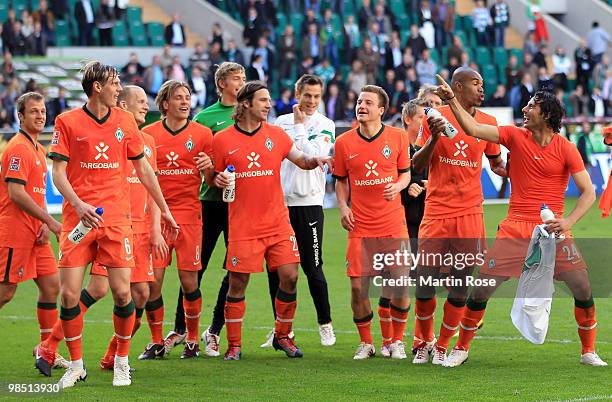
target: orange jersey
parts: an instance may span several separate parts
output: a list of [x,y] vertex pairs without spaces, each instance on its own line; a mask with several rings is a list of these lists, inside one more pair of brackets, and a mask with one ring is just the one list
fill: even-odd
[[[483,213],[482,203],[484,199],[481,186],[482,163],[483,153],[490,157],[496,157],[500,155],[500,145],[469,136],[465,133],[454,116],[449,106],[443,106],[437,109],[459,132],[452,140],[442,134],[434,149],[429,166],[429,178],[426,196],[424,218],[446,218],[478,213]],[[478,123],[498,126],[495,117],[476,109],[475,119]],[[427,122],[427,116],[423,116],[420,136],[423,145],[431,135]]]
[[154,138],[157,152],[157,166],[159,173],[158,179],[162,192],[175,220],[179,224],[191,224],[201,222],[201,207],[199,199],[199,190],[202,180],[200,173],[197,168],[194,158],[199,152],[203,152],[210,156],[212,151],[212,133],[210,129],[194,122],[188,121],[183,128],[173,131],[167,127],[165,120],[160,120],[142,129]]
[[499,126],[499,143],[508,148],[512,156],[509,171],[509,177],[511,184],[510,206],[508,216],[518,220],[524,220],[537,222],[541,221],[540,214],[541,203],[546,203],[556,215],[563,216],[565,192],[568,185],[570,175],[585,170],[585,166],[575,145],[560,135],[554,135],[551,143],[543,148],[534,141],[532,132],[526,129],[513,126]]
[[350,130],[339,136],[335,144],[334,167],[334,176],[338,178],[348,178],[350,187],[351,208],[355,219],[355,228],[349,232],[349,237],[384,237],[407,234],[407,229],[403,207],[399,196],[390,202],[383,198],[383,190],[388,184],[397,182],[400,173],[408,172],[410,167],[409,146],[408,136],[405,132],[397,128],[383,125],[380,131],[373,137],[369,139],[361,135],[359,128]]
[[[68,180],[75,192],[82,201],[96,207],[104,207],[103,226],[122,226],[131,224],[129,189],[127,177],[129,159],[139,159],[143,157],[143,142],[132,114],[117,107],[111,108],[106,116],[99,120],[84,106],[61,114],[56,118],[54,131],[49,152],[49,158],[67,161],[66,173]],[[64,199],[62,210],[63,214],[62,229],[68,231],[78,224],[79,218],[70,204]]]
[[214,135],[213,144],[213,159],[216,173],[224,171],[228,165],[235,165],[235,200],[229,204],[229,240],[233,241],[255,239],[284,234],[293,234],[281,184],[280,173],[281,162],[287,157],[293,145],[292,141],[282,128],[262,122],[261,127],[250,133],[239,129],[235,124]]
[[[140,181],[137,175],[132,163],[129,163],[129,170],[127,179],[130,184],[130,198],[133,233],[145,233],[149,231],[150,208],[148,205],[148,192],[144,186]],[[145,157],[152,167],[155,172],[157,172],[155,140],[148,134],[140,132],[143,137]]]
[[604,144],[607,145],[612,146],[612,126],[609,126],[604,128],[603,127],[602,134],[604,138]]
[[0,167],[0,243],[2,247],[25,248],[33,246],[42,222],[28,214],[9,198],[8,191],[8,181],[24,185],[26,193],[33,199],[38,206],[45,209],[46,180],[47,170],[45,151],[42,145],[34,140],[21,129],[20,132],[11,138],[2,156]]

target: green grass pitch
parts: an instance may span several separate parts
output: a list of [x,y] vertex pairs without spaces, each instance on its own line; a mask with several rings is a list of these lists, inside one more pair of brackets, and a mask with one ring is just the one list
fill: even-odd
[[[132,387],[117,388],[111,387],[112,373],[99,370],[98,364],[112,333],[112,303],[110,295],[92,307],[86,315],[83,341],[84,359],[89,375],[87,381],[57,395],[30,395],[37,399],[70,400],[387,400],[505,400],[595,400],[612,398],[610,368],[585,367],[579,364],[580,345],[573,316],[573,299],[558,294],[554,301],[547,341],[538,347],[522,339],[510,320],[511,299],[494,298],[489,304],[484,326],[473,343],[469,361],[457,369],[448,369],[431,365],[413,366],[411,360],[393,361],[379,357],[366,361],[353,361],[352,357],[359,340],[351,318],[349,284],[344,267],[346,232],[340,227],[338,210],[325,210],[326,219],[323,251],[337,341],[335,347],[322,347],[319,342],[315,313],[303,274],[299,282],[298,309],[295,322],[296,341],[306,355],[303,359],[290,360],[280,352],[259,348],[273,322],[265,274],[253,275],[247,294],[247,306],[243,332],[243,361],[227,363],[220,358],[201,358],[188,361],[179,360],[180,347],[164,360],[140,362],[137,357],[147,343],[149,333],[143,316],[143,325],[132,341],[131,363],[134,370]],[[2,337],[0,356],[0,399],[24,398],[7,392],[8,383],[51,383],[59,380],[62,370],[54,370],[52,378],[43,377],[33,368],[32,349],[39,339],[35,310],[37,292],[33,281],[19,286],[15,299],[0,311],[0,333]],[[208,325],[220,281],[224,273],[221,268],[224,249],[220,244],[203,279],[203,308],[200,331]],[[612,362],[612,303],[608,298],[597,298],[598,352],[605,359]],[[612,237],[609,220],[602,220],[595,206],[586,217],[573,228],[576,237]],[[172,328],[178,285],[175,269],[171,268],[166,277],[164,295],[166,315],[163,334]],[[488,236],[494,237],[496,225],[506,215],[507,205],[486,205],[485,212]],[[376,317],[372,326],[377,350],[381,339]],[[407,344],[411,339],[414,317],[412,311],[406,331]],[[439,298],[436,320],[436,333],[440,324],[442,302]],[[225,330],[222,334],[222,353],[225,349]],[[59,351],[67,357],[67,349],[62,345]],[[574,205],[575,200],[568,200],[567,210]]]

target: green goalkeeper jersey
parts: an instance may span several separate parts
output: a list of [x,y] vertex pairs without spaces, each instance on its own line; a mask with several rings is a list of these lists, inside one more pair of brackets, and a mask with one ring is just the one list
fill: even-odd
[[[227,106],[222,104],[219,99],[217,102],[202,110],[194,117],[193,121],[203,125],[211,129],[214,136],[218,132],[234,124],[234,121],[231,116],[235,106]],[[209,201],[222,201],[221,193],[221,189],[209,187],[202,179],[199,196],[200,200]]]

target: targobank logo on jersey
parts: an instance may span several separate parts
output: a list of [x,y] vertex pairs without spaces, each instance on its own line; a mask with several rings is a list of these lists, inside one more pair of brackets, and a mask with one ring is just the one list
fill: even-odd
[[180,156],[173,151],[172,151],[168,154],[166,154],[166,157],[168,161],[166,166],[169,167],[179,167],[179,165],[177,161],[179,157]]
[[94,158],[97,162],[100,158],[104,158],[104,160],[109,160],[108,155],[107,157],[106,153],[110,147],[102,142],[100,142],[100,144],[95,146],[96,151],[98,151],[98,153]]
[[370,179],[360,180],[362,179],[355,179],[352,183],[356,186],[373,186],[395,182],[393,176],[384,177],[380,178],[380,174],[377,170],[379,163],[372,160],[370,160],[364,164],[366,170],[365,177]]
[[115,137],[117,138],[118,142],[121,142],[124,137],[124,134],[120,127],[118,127],[115,133]]
[[369,177],[370,175],[379,176],[379,173],[375,170],[378,165],[378,163],[371,160],[370,160],[365,164],[366,170],[367,168],[366,177]]
[[115,169],[119,168],[119,162],[109,162],[109,157],[107,154],[110,148],[111,147],[103,142],[101,142],[97,145],[94,145],[94,148],[97,153],[94,157],[94,162],[80,162],[80,167],[84,169]]
[[166,165],[166,169],[163,168],[159,169],[159,174],[168,176],[173,175],[193,175],[195,171],[191,168],[187,168],[179,169],[180,165],[179,164],[179,154],[173,151],[165,155],[167,160]]
[[456,166],[472,168],[477,168],[480,162],[467,159],[468,157],[467,150],[470,145],[463,140],[458,141],[454,142],[455,149],[453,153],[453,157],[460,157],[460,159],[455,159],[440,155],[439,154],[439,159],[440,163],[443,163]]
[[[274,173],[272,169],[261,169],[253,170],[262,167],[260,160],[261,155],[255,152],[251,152],[245,156],[248,161],[247,168],[251,170],[243,172],[236,172],[236,178],[244,178],[266,176],[272,176]],[[271,147],[273,145],[270,139]],[[269,139],[267,139],[266,142],[267,143]]]

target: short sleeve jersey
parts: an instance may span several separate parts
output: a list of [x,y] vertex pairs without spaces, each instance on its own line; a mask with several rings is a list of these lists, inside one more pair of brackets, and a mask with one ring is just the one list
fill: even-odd
[[[232,116],[235,107],[231,104],[230,106],[222,104],[220,98],[217,102],[204,109],[194,116],[193,121],[211,129],[213,135],[234,124]],[[208,187],[203,179],[201,186],[199,195],[201,200],[210,201],[221,201],[221,190],[215,187]]]
[[8,193],[8,182],[18,183],[24,186],[26,192],[35,202],[40,207],[45,209],[45,202],[47,171],[45,151],[42,145],[31,138],[28,134],[21,130],[9,142],[3,154],[0,164],[0,243],[3,247],[22,248],[28,248],[33,246],[39,229],[42,223],[37,219],[29,215],[10,199]]
[[[139,159],[144,156],[142,138],[132,114],[117,107],[111,108],[106,116],[99,120],[85,106],[61,114],[57,117],[49,151],[49,158],[67,161],[66,171],[68,180],[75,192],[82,201],[96,207],[104,207],[104,212],[102,226],[122,226],[131,224],[131,214],[129,192],[129,185],[127,178],[129,159]],[[70,230],[79,223],[79,218],[70,204],[64,199],[62,230]]]
[[[437,219],[454,217],[472,214],[483,213],[483,197],[481,180],[483,153],[490,158],[494,158],[500,155],[500,148],[498,144],[489,142],[467,135],[460,126],[449,106],[443,106],[437,109],[459,132],[452,140],[442,134],[436,145],[429,166],[428,186],[426,196],[424,218],[432,218]],[[477,109],[474,118],[478,123],[497,126],[496,118]],[[424,144],[431,135],[428,125],[426,116],[424,116],[421,125],[420,141]]]
[[202,223],[201,206],[198,197],[200,185],[202,180],[194,159],[200,151],[210,155],[212,151],[212,134],[210,129],[199,124],[187,121],[183,127],[175,131],[169,128],[164,119],[143,128],[144,132],[151,135],[155,141],[157,154],[157,167],[159,174],[158,178],[162,192],[175,220],[179,224],[185,224]]
[[339,178],[348,178],[351,192],[351,207],[355,220],[355,228],[349,232],[349,237],[361,237],[406,236],[407,229],[404,210],[399,196],[391,201],[385,200],[383,196],[384,189],[388,184],[397,182],[400,173],[408,172],[410,167],[409,146],[407,134],[400,129],[383,125],[380,130],[375,136],[368,138],[361,134],[358,128],[350,130],[339,136],[336,141],[334,159],[334,177]]
[[562,216],[564,212],[564,198],[570,175],[585,170],[585,166],[575,145],[560,135],[554,135],[552,140],[547,146],[542,147],[534,141],[532,132],[527,129],[510,126],[499,126],[499,143],[508,148],[511,154],[511,160],[509,170],[509,177],[511,184],[510,206],[508,216],[517,219],[538,222],[540,221],[540,207],[543,202],[557,215]]
[[[132,164],[130,162],[128,175],[127,179],[130,185],[130,199],[132,219],[132,227],[134,233],[145,233],[149,231],[149,225],[150,211],[148,203],[148,192],[144,186],[140,181]],[[144,154],[146,159],[152,167],[155,172],[157,172],[156,154],[154,138],[145,133],[140,132],[143,138],[144,146]]]
[[284,201],[280,175],[281,162],[287,157],[294,144],[282,128],[262,122],[261,126],[253,132],[247,132],[234,125],[215,135],[213,141],[213,159],[216,172],[223,172],[229,164],[235,166],[235,200],[229,204],[229,241],[254,239],[293,233]]

